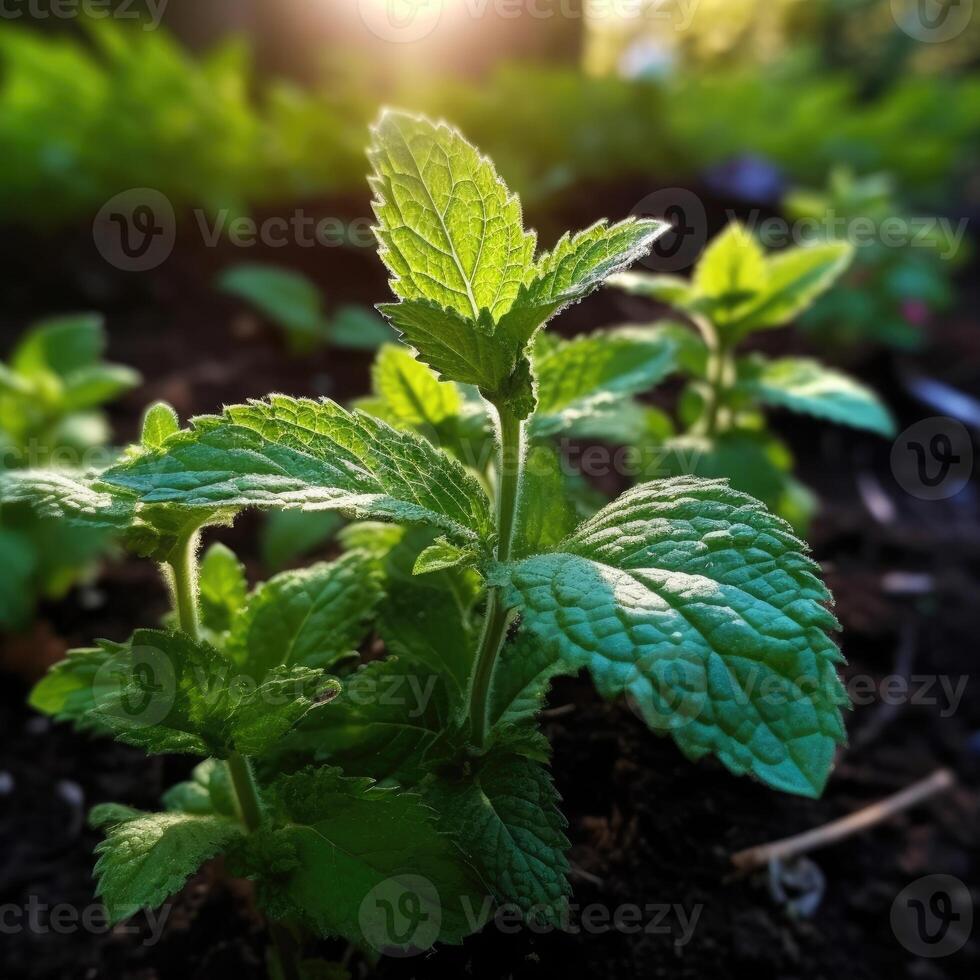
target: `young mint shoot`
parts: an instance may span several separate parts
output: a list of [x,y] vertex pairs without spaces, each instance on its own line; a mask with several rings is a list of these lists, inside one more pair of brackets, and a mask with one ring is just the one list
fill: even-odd
[[748,229],[734,222],[707,247],[689,281],[677,277],[630,272],[614,277],[610,284],[633,294],[656,300],[678,310],[695,329],[671,322],[647,328],[676,345],[676,367],[690,381],[679,403],[679,416],[686,430],[676,434],[671,425],[641,454],[643,471],[731,478],[733,485],[757,497],[800,529],[806,526],[815,504],[812,494],[791,474],[792,458],[788,448],[767,428],[761,409],[769,407],[788,409],[888,437],[896,430],[890,413],[872,391],[852,378],[813,359],[792,357],[771,359],[758,354],[738,356],[739,347],[756,333],[785,325],[807,311],[846,271],[854,251],[846,242],[828,241],[766,255]]
[[[487,159],[448,125],[385,111],[374,129],[370,154],[378,240],[397,301],[381,307],[406,344],[380,353],[371,397],[358,408],[282,395],[226,408],[181,430],[162,407],[149,414],[142,444],[108,470],[71,480],[37,471],[3,483],[2,493],[78,521],[120,527],[131,547],[160,562],[171,584],[178,627],[75,652],[37,687],[32,702],[42,710],[155,752],[187,751],[207,758],[190,781],[168,792],[161,815],[101,806],[94,818],[109,829],[96,870],[114,917],[166,898],[208,857],[226,852],[231,870],[255,881],[259,903],[275,923],[280,968],[291,973],[307,935],[336,936],[381,953],[405,940],[383,939],[384,911],[408,894],[438,927],[411,937],[415,945],[462,941],[501,906],[517,907],[529,922],[560,922],[569,894],[566,825],[536,718],[553,676],[587,670],[604,697],[626,696],[652,730],[670,735],[691,760],[712,754],[728,769],[796,794],[819,795],[844,732],[829,594],[803,543],[759,502],[721,480],[686,476],[639,485],[606,506],[560,465],[550,440],[558,433],[623,427],[622,405],[670,371],[680,344],[644,328],[561,341],[542,331],[550,320],[646,252],[665,226],[657,221],[600,222],[539,255],[520,208]],[[334,562],[280,575],[249,593],[235,557],[222,548],[196,562],[200,529],[229,521],[244,508],[340,513],[357,521],[340,533],[348,553]],[[356,651],[371,630],[383,640],[387,657],[359,665]],[[150,661],[171,679],[164,698],[133,665]],[[395,688],[416,694],[396,700],[368,694]],[[125,710],[132,702],[154,706],[134,720]],[[655,425],[640,409],[626,427]],[[738,323],[744,307],[731,305],[726,324]]]

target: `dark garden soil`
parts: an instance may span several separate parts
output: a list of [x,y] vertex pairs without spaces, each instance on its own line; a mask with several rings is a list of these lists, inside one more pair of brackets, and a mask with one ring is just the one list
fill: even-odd
[[[669,740],[652,736],[625,704],[602,703],[584,679],[563,679],[552,692],[545,727],[554,747],[554,771],[570,824],[575,907],[567,930],[541,934],[492,925],[460,948],[377,964],[378,976],[403,978],[635,977],[878,980],[892,975],[926,980],[980,976],[980,939],[951,956],[932,960],[912,955],[908,928],[891,926],[892,904],[904,886],[927,874],[953,874],[980,895],[980,696],[973,678],[980,618],[980,500],[976,481],[951,500],[929,504],[903,491],[891,474],[888,443],[799,420],[776,419],[798,457],[799,473],[824,502],[810,538],[838,601],[847,677],[912,677],[917,702],[888,708],[877,696],[848,715],[851,740],[821,801],[789,797],[728,774],[713,760],[689,764]],[[84,824],[88,807],[108,799],[154,809],[162,791],[191,768],[183,757],[155,758],[51,724],[24,706],[29,677],[67,645],[86,644],[96,635],[122,639],[136,626],[154,624],[167,604],[152,567],[125,560],[107,566],[95,584],[42,611],[42,627],[27,639],[6,638],[8,666],[0,692],[0,975],[6,980],[262,978],[264,932],[247,887],[229,881],[214,862],[176,895],[158,938],[144,916],[107,933],[94,905],[91,871],[97,835]],[[384,272],[368,249],[206,249],[185,232],[172,259],[150,275],[123,276],[98,259],[85,231],[40,241],[11,232],[0,246],[6,279],[0,346],[4,351],[24,325],[44,314],[89,308],[106,312],[113,359],[140,368],[147,384],[111,411],[120,442],[135,437],[142,406],[161,397],[185,416],[274,390],[347,399],[366,391],[370,357],[331,350],[290,359],[275,332],[209,288],[223,264],[257,260],[286,262],[310,274],[334,301],[373,303],[386,295]],[[769,871],[734,876],[731,853],[824,824],[893,793],[942,767],[955,771],[956,787],[874,829],[811,855],[802,888]],[[866,358],[858,369],[892,404],[903,427],[938,412],[911,399],[902,380],[912,367],[976,394],[980,389],[980,345],[975,303],[933,330],[934,349],[918,358]],[[572,333],[641,314],[604,293],[569,312],[563,324]],[[579,224],[643,194],[579,194],[566,217]],[[224,536],[260,575],[255,549],[256,517],[248,516]],[[920,676],[970,682],[954,711],[936,682],[925,691]],[[319,213],[356,218],[362,202],[323,204]],[[87,928],[53,918],[55,908],[88,910]],[[601,912],[636,906],[642,911],[611,928]],[[800,343],[786,330],[766,340],[784,350]],[[367,975],[370,965],[354,954],[347,963],[354,976]],[[344,947],[325,943],[319,952],[341,960]]]

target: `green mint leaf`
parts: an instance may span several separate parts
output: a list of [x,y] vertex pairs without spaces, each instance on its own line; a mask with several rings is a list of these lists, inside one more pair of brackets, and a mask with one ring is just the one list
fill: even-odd
[[383,346],[372,367],[373,390],[383,404],[385,419],[400,427],[416,428],[427,427],[435,429],[447,420],[458,415],[461,407],[459,391],[454,384],[440,381],[426,365],[412,356],[406,348],[391,344]]
[[514,345],[494,333],[495,325],[490,314],[485,310],[472,320],[454,309],[426,299],[414,299],[395,304],[379,304],[378,309],[388,318],[402,340],[416,351],[420,359],[434,370],[440,379],[473,385],[488,393],[497,393],[515,370],[517,354]]
[[388,651],[404,664],[419,665],[443,677],[454,705],[461,702],[467,687],[476,645],[476,633],[479,623],[473,608],[480,593],[480,580],[473,570],[457,567],[436,571],[421,576],[413,574],[419,556],[432,541],[432,534],[422,529],[413,529],[403,533],[397,541],[387,541],[387,550],[378,560],[383,563],[385,596],[378,610],[377,629]]
[[[265,798],[277,828],[246,838],[240,861],[256,876],[259,901],[270,915],[303,923],[321,935],[335,936],[379,952],[428,948],[436,942],[457,943],[484,923],[484,887],[455,844],[436,829],[432,811],[415,795],[374,786],[369,779],[344,778],[338,770],[322,767],[280,777],[271,786]],[[263,856],[276,848],[288,848],[292,859],[273,876],[265,872]],[[415,913],[406,919],[406,907]]]
[[607,285],[621,290],[629,294],[646,298],[680,309],[686,309],[692,306],[696,296],[692,283],[677,276],[632,272],[624,272],[610,277],[607,281]]
[[186,508],[244,507],[248,506],[335,510],[399,522],[432,524],[454,539],[470,544],[487,540],[494,531],[488,500],[479,482],[456,461],[413,433],[397,430],[361,412],[349,412],[330,400],[314,401],[274,395],[265,401],[227,408],[222,416],[197,419],[193,430],[171,438],[163,448],[117,465],[102,475],[104,483],[137,494],[142,503],[177,503]]
[[537,378],[537,411],[532,422],[532,432],[539,436],[551,436],[567,430],[581,420],[588,420],[596,411],[619,401],[625,396],[649,390],[675,369],[675,344],[656,329],[637,327],[622,327],[617,329],[600,331],[566,341],[544,344],[534,358],[534,372]]
[[532,723],[542,707],[552,679],[560,674],[572,672],[565,662],[547,645],[540,642],[534,634],[526,630],[520,632],[504,646],[492,679],[488,713],[488,719],[493,727],[525,727]]
[[239,821],[217,816],[197,816],[181,813],[145,813],[109,804],[94,807],[90,819],[94,826],[107,826],[106,837],[96,848],[98,859],[95,868],[98,885],[96,892],[105,904],[110,920],[114,924],[134,914],[142,908],[155,908],[180,889],[188,878],[207,860],[218,855],[244,833]]
[[191,779],[174,785],[161,797],[166,810],[202,816],[215,815],[237,818],[234,792],[227,765],[218,759],[206,759],[193,768]]
[[425,799],[439,814],[440,825],[453,837],[474,864],[500,904],[515,904],[530,922],[559,925],[570,891],[567,877],[569,866],[566,856],[569,844],[564,832],[567,822],[558,808],[559,798],[547,769],[530,759],[494,750],[477,763],[474,775],[458,778],[443,774],[430,780],[424,788]]
[[300,724],[284,743],[286,752],[304,751],[313,759],[340,767],[346,775],[370,777],[377,780],[392,780],[403,786],[415,784],[423,777],[422,764],[427,751],[437,740],[447,724],[449,716],[447,693],[441,676],[417,664],[406,663],[394,657],[364,665],[344,678],[343,690],[327,711],[319,713]]
[[539,445],[529,449],[525,462],[523,481],[513,547],[515,556],[523,556],[550,549],[575,528],[577,517],[569,492],[570,476],[563,471],[561,456],[551,446]]
[[35,376],[40,373],[51,372],[62,378],[68,377],[74,371],[96,365],[105,352],[106,340],[103,318],[98,314],[77,314],[48,319],[34,325],[15,347],[10,359],[11,368],[18,374],[24,376]]
[[143,448],[152,449],[160,448],[168,438],[180,430],[180,422],[176,411],[167,402],[159,401],[152,404],[144,414],[141,431],[140,443]]
[[630,218],[610,226],[604,220],[572,236],[566,233],[552,251],[541,256],[510,308],[499,320],[496,330],[497,334],[508,339],[518,350],[522,350],[539,327],[566,307],[581,300],[598,288],[609,277],[622,270],[647,253],[655,240],[669,228],[669,224],[660,221]]
[[372,310],[362,306],[349,304],[337,308],[330,320],[328,338],[331,345],[340,348],[354,350],[374,350],[395,339],[387,323]]
[[231,550],[221,543],[215,543],[206,552],[200,564],[199,579],[199,591],[202,625],[213,633],[219,634],[228,631],[244,606],[247,592],[247,583],[244,567]]
[[127,366],[108,364],[99,364],[73,370],[64,380],[64,385],[61,397],[60,408],[64,413],[84,412],[102,405],[116,398],[139,385],[142,379],[139,373]]
[[67,470],[28,470],[0,472],[0,504],[27,503],[40,516],[66,521],[79,526],[122,530],[131,526],[135,519],[135,509],[132,501],[113,493],[99,483],[99,475]]
[[89,714],[95,706],[95,685],[102,669],[110,657],[110,653],[102,648],[69,650],[65,659],[53,665],[32,690],[29,697],[30,706],[59,722],[71,722],[79,731],[102,731],[106,730]]
[[219,287],[223,292],[244,300],[254,307],[264,316],[286,332],[294,350],[311,350],[327,338],[328,325],[323,306],[323,299],[319,288],[303,275],[292,270],[271,265],[247,263],[229,268],[223,272],[218,282]]
[[761,328],[777,327],[788,323],[803,312],[841,276],[852,260],[854,249],[849,243],[841,241],[824,243],[785,250],[766,259],[765,284],[758,296],[744,307],[730,325],[732,330],[742,335]]
[[534,254],[534,236],[524,231],[520,203],[507,189],[490,162],[450,126],[386,109],[373,128],[369,158],[375,171],[370,183],[375,195],[373,205],[379,224],[376,230],[382,259],[392,273],[391,289],[403,300],[429,300],[476,322],[484,309],[496,318],[511,306]]
[[328,543],[343,523],[341,516],[331,511],[272,511],[266,515],[260,534],[260,551],[262,560],[266,567],[274,571],[280,570],[291,564],[304,555],[315,552]]
[[327,668],[359,646],[368,630],[370,621],[381,596],[378,575],[366,556],[354,552],[331,563],[319,563],[306,569],[281,573],[258,587],[248,599],[241,614],[234,618],[225,646],[225,654],[251,676],[261,678],[270,669],[280,664]]
[[306,714],[324,705],[338,691],[338,685],[319,671],[304,667],[276,666],[260,678],[240,672],[230,660],[204,641],[194,641],[184,633],[138,630],[127,644],[100,643],[107,655],[93,686],[94,705],[87,718],[111,730],[117,739],[152,753],[187,753],[224,758],[233,751],[259,756],[276,748],[279,741]]
[[847,375],[822,365],[814,360],[799,358],[783,358],[769,361],[759,359],[743,364],[743,373],[748,375],[742,386],[764,403],[806,413],[838,423],[875,432],[886,437],[894,436],[896,429],[894,419],[874,392]]
[[524,626],[573,668],[588,667],[604,697],[627,693],[650,726],[670,732],[686,755],[696,759],[711,751],[734,773],[752,773],[774,787],[805,795],[818,796],[830,771],[836,743],[845,737],[839,706],[847,700],[834,667],[842,658],[826,631],[838,626],[825,604],[831,599],[802,543],[758,502],[720,482],[681,478],[640,485],[606,507],[562,543],[560,552],[533,557],[500,570],[499,577],[522,612]]
[[693,278],[697,305],[718,325],[724,327],[736,320],[742,310],[765,289],[767,278],[766,258],[762,248],[748,229],[737,222],[732,222],[707,247],[696,267]]
[[439,538],[420,553],[413,567],[413,575],[424,575],[453,568],[458,566],[475,564],[479,559],[479,555],[471,549],[462,548],[443,538]]

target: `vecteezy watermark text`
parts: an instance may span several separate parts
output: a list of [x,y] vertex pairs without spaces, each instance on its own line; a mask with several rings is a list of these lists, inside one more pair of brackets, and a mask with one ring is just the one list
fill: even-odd
[[[171,904],[165,904],[155,909],[145,908],[145,929],[140,920],[121,923],[113,927],[104,906],[100,903],[92,903],[82,906],[62,902],[51,905],[41,901],[37,896],[31,895],[24,904],[8,903],[0,905],[0,935],[12,935],[26,932],[36,935],[71,935],[80,931],[95,934],[104,934],[112,930],[117,933],[139,936],[150,930],[141,942],[142,946],[152,946],[159,942],[171,911]],[[141,907],[133,905],[130,915],[136,915]]]
[[0,19],[9,20],[67,20],[81,18],[96,20],[109,19],[142,21],[142,30],[147,31],[158,28],[169,0],[0,0]]

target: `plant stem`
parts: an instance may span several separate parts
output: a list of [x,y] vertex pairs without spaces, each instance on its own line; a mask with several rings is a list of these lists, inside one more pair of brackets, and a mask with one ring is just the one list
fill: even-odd
[[195,530],[176,546],[169,562],[170,578],[175,608],[181,630],[197,641],[200,637],[200,622],[197,598],[198,577],[197,564],[197,556],[201,532]]
[[[175,608],[181,630],[197,641],[200,637],[200,618],[198,606],[198,554],[200,531],[195,529],[176,545],[168,563],[169,575]],[[243,825],[249,833],[258,829],[262,822],[262,809],[260,795],[248,758],[237,752],[228,756],[227,765],[232,784],[237,812]],[[297,957],[296,945],[287,927],[282,923],[269,920],[268,927],[285,980],[302,980]]]
[[733,378],[734,365],[732,357],[733,346],[730,340],[724,337],[707,318],[698,316],[695,321],[708,349],[707,380],[709,386],[707,400],[701,424],[705,435],[713,438],[723,426],[722,411],[726,393]]
[[[519,505],[524,462],[524,423],[504,406],[498,406],[499,426],[499,456],[497,490],[497,524],[498,538],[496,557],[498,561],[504,562],[510,559]],[[475,664],[470,686],[468,711],[474,745],[481,749],[485,742],[488,726],[487,710],[493,672],[507,633],[508,612],[498,588],[491,587],[488,592],[486,615],[476,655]]]

